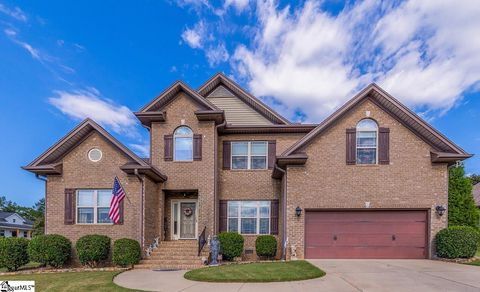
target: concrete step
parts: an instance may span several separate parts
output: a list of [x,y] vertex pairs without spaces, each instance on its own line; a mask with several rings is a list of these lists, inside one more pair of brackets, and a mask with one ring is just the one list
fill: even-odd
[[182,260],[183,259],[193,259],[191,260],[197,259],[202,257],[201,255],[199,256],[195,254],[196,255],[190,255],[176,254],[178,255],[172,254],[153,254],[148,257],[148,259],[154,260],[163,259],[177,260],[176,259]]
[[138,264],[140,265],[135,265],[135,269],[141,269],[160,270],[190,270],[200,268],[205,266],[203,265],[190,264],[188,265],[165,265],[145,264]]
[[197,259],[191,260],[192,259],[174,260],[163,259],[157,260],[153,260],[148,259],[140,261],[140,264],[145,264],[160,265],[158,266],[165,265],[196,265],[200,264],[201,266],[202,262],[201,259]]

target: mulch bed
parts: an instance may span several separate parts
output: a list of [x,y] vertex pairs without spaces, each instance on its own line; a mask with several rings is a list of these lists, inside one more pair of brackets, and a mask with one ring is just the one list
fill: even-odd
[[125,271],[131,269],[129,268],[109,267],[93,268],[81,267],[67,268],[63,268],[59,269],[48,267],[42,267],[38,268],[35,268],[29,269],[13,272],[1,272],[0,274],[1,276],[10,275],[32,274],[51,273],[57,273],[78,272],[90,272],[113,271]]

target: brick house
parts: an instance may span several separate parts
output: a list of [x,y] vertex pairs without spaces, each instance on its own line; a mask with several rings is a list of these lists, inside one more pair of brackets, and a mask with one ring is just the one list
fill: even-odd
[[[25,168],[46,180],[46,232],[62,234],[75,241],[82,235],[96,233],[108,235],[113,239],[128,237],[139,241],[145,249],[158,237],[161,248],[171,248],[165,254],[173,254],[171,260],[182,267],[196,256],[197,238],[228,230],[242,233],[245,239],[245,257],[254,256],[254,243],[258,234],[273,234],[278,240],[278,256],[284,258],[427,258],[433,257],[433,239],[436,233],[447,225],[447,214],[440,215],[435,211],[438,206],[447,207],[448,166],[471,156],[375,84],[370,85],[319,124],[297,124],[291,123],[222,74],[216,74],[196,91],[179,80],[135,114],[150,134],[150,158],[140,158],[92,120],[88,118]],[[117,175],[127,194],[121,209],[121,223],[113,225],[107,217],[112,182]],[[143,260],[145,266],[166,265],[161,252]]]

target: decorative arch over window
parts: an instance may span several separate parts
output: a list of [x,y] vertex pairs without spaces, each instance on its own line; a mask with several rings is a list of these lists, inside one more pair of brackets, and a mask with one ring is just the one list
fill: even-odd
[[180,126],[175,130],[174,135],[173,143],[174,147],[174,161],[193,161],[193,132],[189,127],[185,126]]
[[378,159],[378,126],[376,122],[372,119],[367,118],[362,120],[357,124],[356,129],[356,164],[377,164]]

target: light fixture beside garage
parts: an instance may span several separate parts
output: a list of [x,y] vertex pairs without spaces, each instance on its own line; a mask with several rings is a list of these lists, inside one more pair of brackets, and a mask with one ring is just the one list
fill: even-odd
[[439,217],[443,216],[446,210],[447,209],[443,206],[441,205],[437,205],[435,209],[438,216],[441,216]]
[[302,210],[298,205],[295,210],[295,213],[296,217],[300,217],[302,212]]

